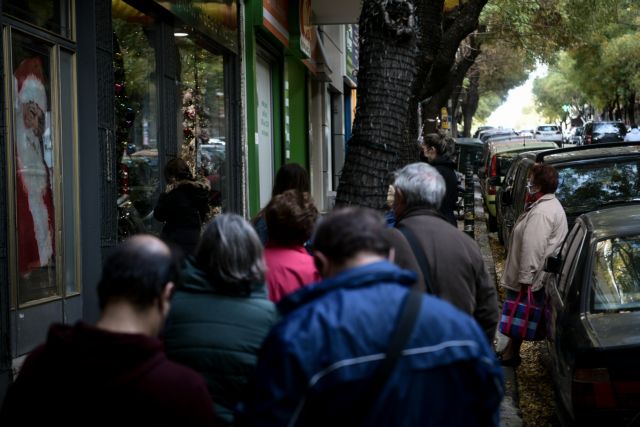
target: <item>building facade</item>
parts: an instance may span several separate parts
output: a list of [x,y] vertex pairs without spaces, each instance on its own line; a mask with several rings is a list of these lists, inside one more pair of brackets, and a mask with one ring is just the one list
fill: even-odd
[[43,341],[51,322],[96,321],[98,314],[96,287],[104,255],[122,239],[139,232],[158,233],[161,226],[152,216],[156,200],[165,187],[163,169],[168,159],[180,156],[186,159],[198,177],[210,181],[210,217],[220,212],[236,212],[250,218],[269,201],[275,171],[286,162],[298,162],[310,171],[313,195],[321,211],[330,209],[344,159],[345,139],[352,118],[355,80],[348,63],[354,59],[352,30],[338,21],[355,22],[354,16],[337,18],[326,11],[327,2],[304,0],[230,0],[208,1],[172,0],[0,0],[1,51],[0,84],[0,206],[0,274],[0,402],[22,357]]

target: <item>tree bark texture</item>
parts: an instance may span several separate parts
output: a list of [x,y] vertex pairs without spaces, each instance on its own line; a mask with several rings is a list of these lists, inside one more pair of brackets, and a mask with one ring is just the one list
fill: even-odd
[[416,49],[414,5],[411,0],[364,0],[360,19],[360,53],[356,115],[336,198],[336,206],[356,205],[385,210],[387,187],[391,180],[391,173],[401,165],[400,154],[404,140],[406,123],[409,112],[413,86],[416,75]]
[[431,133],[436,131],[436,124],[435,120],[429,120],[436,117],[442,107],[446,106],[447,101],[451,96],[457,86],[461,85],[467,72],[473,65],[480,51],[477,39],[474,34],[469,37],[469,45],[463,49],[459,49],[458,59],[445,82],[436,93],[432,95],[424,105],[423,110],[424,133]]
[[463,137],[471,137],[471,130],[473,118],[477,110],[479,103],[479,82],[480,74],[477,69],[473,69],[470,73],[469,80],[469,85],[466,92],[462,106],[464,121],[464,126]]

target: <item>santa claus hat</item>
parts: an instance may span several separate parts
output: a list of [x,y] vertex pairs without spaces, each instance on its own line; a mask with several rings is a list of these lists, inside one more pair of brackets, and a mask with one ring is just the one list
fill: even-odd
[[21,104],[31,102],[35,102],[43,112],[47,112],[47,100],[46,89],[41,80],[37,78],[34,74],[29,74],[22,82],[18,95],[18,99]]

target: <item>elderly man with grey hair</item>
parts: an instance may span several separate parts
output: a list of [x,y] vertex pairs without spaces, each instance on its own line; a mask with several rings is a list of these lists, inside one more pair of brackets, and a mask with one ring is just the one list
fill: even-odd
[[499,315],[496,288],[491,282],[479,248],[476,242],[467,235],[447,222],[438,211],[445,193],[445,181],[436,169],[426,163],[415,163],[406,166],[395,173],[395,195],[393,208],[397,219],[397,227],[405,236],[411,245],[416,259],[427,280],[427,291],[449,302],[461,310],[473,316],[485,332],[492,343]]

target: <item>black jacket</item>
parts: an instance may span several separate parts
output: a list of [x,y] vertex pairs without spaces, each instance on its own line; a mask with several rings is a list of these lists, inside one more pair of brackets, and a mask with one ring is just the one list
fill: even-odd
[[208,198],[209,190],[208,183],[201,181],[189,181],[185,180],[177,182],[175,186],[171,191],[161,194],[154,210],[154,216],[157,220],[165,223],[161,236],[167,242],[181,247],[185,254],[192,254],[198,242],[202,223],[206,218],[208,211]]
[[444,178],[446,186],[446,192],[439,211],[444,215],[448,222],[457,227],[457,221],[454,212],[456,205],[458,194],[458,183],[455,171],[455,163],[447,157],[443,157],[439,156],[430,163]]

